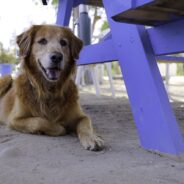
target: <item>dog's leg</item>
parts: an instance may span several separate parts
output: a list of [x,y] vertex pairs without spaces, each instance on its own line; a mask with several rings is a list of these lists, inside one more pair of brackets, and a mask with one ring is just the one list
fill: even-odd
[[93,151],[99,151],[103,149],[104,145],[103,140],[94,133],[92,125],[90,120],[87,116],[83,116],[85,117],[82,117],[78,123],[77,128],[77,134],[81,143],[85,149]]
[[12,77],[9,75],[7,75],[0,78],[0,98],[2,96],[8,91],[12,84]]
[[66,133],[66,131],[64,127],[56,123],[51,123],[44,119],[39,117],[32,117],[28,118],[18,118],[11,121],[7,126],[18,131],[26,133],[36,133],[41,134],[39,133],[45,134],[50,136],[54,136],[65,135]]

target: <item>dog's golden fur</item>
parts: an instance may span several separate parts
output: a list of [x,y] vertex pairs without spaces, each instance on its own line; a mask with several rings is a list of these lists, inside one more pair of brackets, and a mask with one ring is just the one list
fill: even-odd
[[[76,37],[73,34],[68,28],[48,25],[38,25],[32,27],[17,37],[17,41],[20,51],[20,57],[22,61],[21,74],[14,80],[9,76],[2,77],[0,80],[0,121],[13,129],[26,133],[36,133],[54,136],[65,135],[67,131],[72,131],[76,132],[81,142],[85,149],[94,150],[100,150],[103,146],[103,141],[95,134],[89,117],[84,114],[78,101],[78,95],[77,88],[71,78],[72,74],[75,70],[75,61],[78,57],[80,51],[82,47],[82,42]],[[54,75],[58,80],[51,81],[52,76],[50,72],[47,77],[47,72],[44,73],[43,68],[47,65],[48,55],[52,52],[62,53],[63,59],[63,67],[55,72]],[[60,45],[60,39],[65,39],[64,44]],[[40,68],[40,62],[42,66]]]

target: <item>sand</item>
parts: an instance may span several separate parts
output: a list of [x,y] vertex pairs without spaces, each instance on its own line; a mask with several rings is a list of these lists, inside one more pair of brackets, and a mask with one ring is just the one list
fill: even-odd
[[[102,136],[105,141],[106,149],[100,152],[92,152],[84,150],[75,135],[69,135],[62,137],[52,137],[37,135],[24,134],[11,130],[7,129],[3,126],[0,126],[0,184],[88,184],[174,184],[184,184],[184,161],[174,160],[170,158],[151,153],[141,148],[127,97],[126,92],[122,93],[123,88],[117,87],[117,96],[116,100],[104,94],[100,97],[96,97],[88,87],[81,90],[81,103],[85,112],[89,114],[92,119],[96,131]],[[179,122],[183,135],[184,133],[184,108],[182,100],[177,100],[175,92],[171,90],[172,104],[174,111]],[[122,96],[118,95],[120,92]],[[90,91],[85,91],[86,89]]]

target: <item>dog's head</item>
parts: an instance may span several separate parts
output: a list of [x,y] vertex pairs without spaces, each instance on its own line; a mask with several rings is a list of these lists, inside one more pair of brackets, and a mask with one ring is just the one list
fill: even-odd
[[[17,43],[19,47],[19,56],[24,57],[25,62],[29,61],[29,65],[36,69],[38,68],[38,72],[42,74],[47,81],[51,82],[55,82],[59,80],[62,73],[70,67],[75,64],[75,60],[79,58],[79,53],[82,47],[82,41],[73,34],[70,29],[62,27],[50,25],[35,25],[17,37]],[[29,59],[26,58],[33,58]]]

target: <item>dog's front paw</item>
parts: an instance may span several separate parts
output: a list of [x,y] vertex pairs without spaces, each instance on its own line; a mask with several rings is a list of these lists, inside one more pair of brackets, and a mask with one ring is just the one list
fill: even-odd
[[104,142],[101,138],[94,134],[89,135],[87,134],[80,134],[79,137],[81,143],[85,149],[92,151],[101,151],[104,147]]
[[43,133],[50,136],[62,136],[66,134],[66,129],[62,126],[58,124],[54,124],[54,125],[51,126],[53,127],[44,130]]

